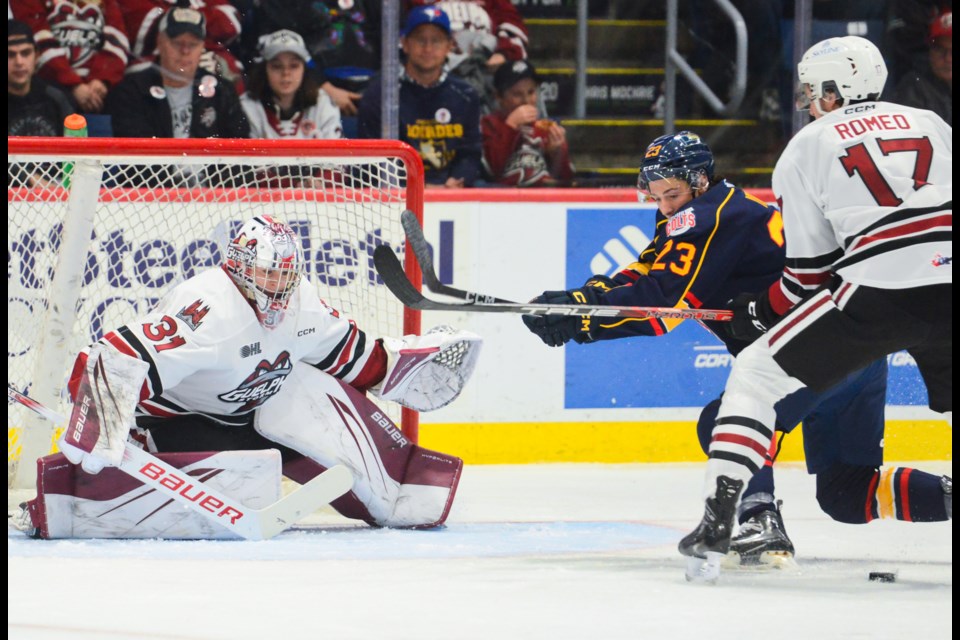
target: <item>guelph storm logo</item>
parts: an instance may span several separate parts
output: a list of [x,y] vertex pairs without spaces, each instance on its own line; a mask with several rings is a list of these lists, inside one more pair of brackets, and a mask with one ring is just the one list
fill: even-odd
[[292,370],[289,352],[283,351],[273,364],[266,360],[261,360],[256,366],[254,372],[247,377],[236,389],[217,396],[221,401],[234,403],[245,403],[234,412],[241,413],[250,411],[259,406],[279,391],[285,379]]

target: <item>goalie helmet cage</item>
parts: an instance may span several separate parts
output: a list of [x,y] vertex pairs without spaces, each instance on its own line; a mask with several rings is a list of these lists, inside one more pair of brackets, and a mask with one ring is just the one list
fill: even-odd
[[[288,222],[302,238],[308,275],[325,301],[351,318],[372,337],[420,333],[420,313],[403,307],[377,277],[372,258],[375,246],[386,243],[400,252],[404,239],[400,213],[409,208],[423,219],[423,165],[417,153],[403,142],[384,140],[297,140],[10,138],[8,147],[8,382],[42,403],[67,413],[66,380],[76,352],[109,331],[149,310],[171,287],[200,271],[221,264],[225,246],[244,220],[259,214],[272,214]],[[44,421],[17,406],[8,407],[8,488],[26,489],[35,485],[35,459],[49,453],[58,434]],[[387,402],[384,408],[413,442],[417,442],[418,413]],[[408,275],[418,284],[420,275],[410,251],[405,262]]]

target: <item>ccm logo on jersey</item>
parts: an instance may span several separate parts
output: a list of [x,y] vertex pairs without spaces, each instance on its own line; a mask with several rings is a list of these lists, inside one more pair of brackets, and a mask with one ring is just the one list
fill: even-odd
[[[195,490],[194,484],[188,480],[172,473],[166,473],[164,469],[152,463],[148,463],[137,472],[150,480],[156,481],[165,487],[178,493],[192,502],[196,502],[204,509],[221,517],[229,518],[232,524],[244,516],[242,509],[226,504],[221,500],[209,495],[204,490]],[[190,490],[196,491],[191,495]]]
[[316,332],[316,328],[315,327],[312,327],[298,331],[297,336],[301,337],[312,334]]
[[679,211],[668,219],[666,225],[666,235],[669,236],[679,235],[696,226],[696,219],[694,214],[693,207]]

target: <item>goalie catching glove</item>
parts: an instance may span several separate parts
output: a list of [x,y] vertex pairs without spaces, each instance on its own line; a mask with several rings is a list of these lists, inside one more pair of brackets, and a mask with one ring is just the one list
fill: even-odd
[[382,382],[370,390],[381,398],[418,411],[431,411],[445,406],[457,398],[473,372],[482,342],[481,336],[462,330],[455,330],[447,326],[439,326],[420,336],[409,335],[398,338],[383,337],[382,343],[387,355],[387,369]]
[[80,465],[86,473],[97,474],[106,466],[120,466],[130,429],[134,426],[134,412],[139,399],[140,390],[149,368],[146,362],[120,353],[100,344],[93,344],[87,353],[78,357],[70,380],[75,404],[58,446],[71,463]]

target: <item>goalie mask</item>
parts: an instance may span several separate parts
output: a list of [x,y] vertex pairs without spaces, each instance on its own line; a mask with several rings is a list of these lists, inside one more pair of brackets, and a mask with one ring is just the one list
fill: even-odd
[[299,239],[291,227],[268,216],[258,216],[246,222],[228,246],[225,269],[241,291],[248,299],[260,322],[265,328],[272,329],[279,325],[303,275],[304,259]]
[[675,134],[669,134],[656,138],[647,148],[640,168],[637,187],[640,192],[648,192],[650,183],[669,178],[677,178],[684,181],[693,189],[698,190],[706,188],[714,175],[714,157],[709,147],[697,134],[687,131],[682,131]]
[[888,75],[885,63],[878,48],[867,39],[856,36],[846,36],[824,40],[814,45],[806,51],[797,67],[800,86],[797,93],[797,110],[808,110],[811,101],[822,99],[827,92],[832,93],[846,104],[859,101],[878,99]]

